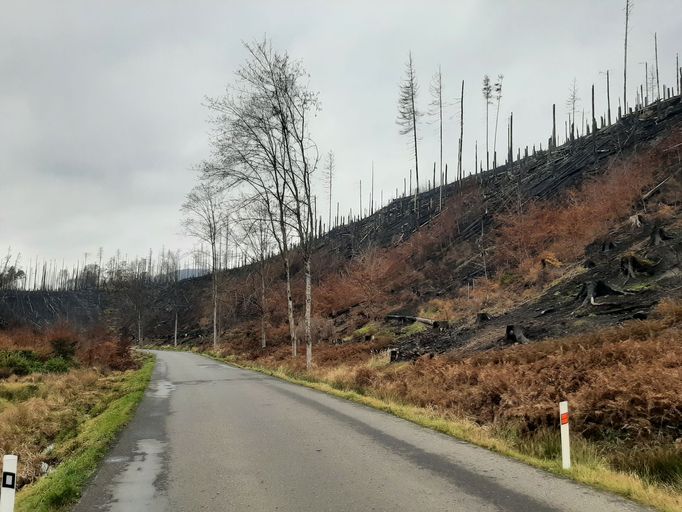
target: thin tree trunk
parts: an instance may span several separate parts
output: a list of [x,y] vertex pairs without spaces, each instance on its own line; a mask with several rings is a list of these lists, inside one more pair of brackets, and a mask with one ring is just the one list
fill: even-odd
[[498,97],[497,101],[496,112],[495,122],[494,141],[494,145],[493,150],[494,148],[494,153],[496,156],[496,144],[498,128],[499,111],[500,107],[500,100]]
[[143,346],[142,334],[142,330],[141,313],[139,309],[138,310],[138,342],[139,346]]
[[626,0],[626,9],[625,7],[626,14],[625,23],[624,46],[624,73],[623,94],[624,110],[627,111],[627,50],[628,30],[630,7],[630,0]]
[[656,72],[657,92],[658,100],[662,99],[661,98],[660,79],[659,75],[658,54],[657,37],[657,33],[654,34],[655,42],[655,58]]
[[[462,160],[463,138],[463,108],[464,86],[464,80],[462,80],[461,88],[460,105],[460,132],[458,152],[458,171],[457,169],[458,180],[461,180],[463,177]],[[474,168],[474,173],[476,170]],[[460,187],[461,189],[461,182]]]
[[266,339],[266,291],[264,270],[263,259],[263,255],[261,255],[261,317],[261,346],[264,350],[267,344]]
[[487,97],[486,98],[486,171],[490,171],[489,162],[489,103]]
[[293,307],[292,293],[291,289],[290,264],[288,254],[284,258],[285,265],[286,283],[288,318],[290,331],[290,335],[292,343],[292,353],[293,357],[297,357],[297,342],[295,328],[295,323]]
[[443,180],[443,129],[442,86],[440,82],[440,65],[439,67],[439,129],[440,155],[440,180],[439,203],[439,211],[442,210]]
[[413,134],[414,147],[415,163],[415,169],[416,191],[414,201],[415,203],[416,219],[417,229],[419,226],[419,203],[418,199],[419,193],[419,184],[418,161],[417,132],[416,127],[416,113],[414,101],[414,95],[415,93],[413,88],[411,97],[412,105]]
[[217,348],[218,331],[217,324],[218,313],[217,286],[217,275],[214,269],[213,276],[213,349]]
[[178,313],[177,308],[175,312],[174,327],[174,347],[177,347],[178,337]]
[[310,255],[307,254],[305,264],[305,330],[306,352],[306,367],[309,371],[312,367],[312,342],[311,321],[312,299],[311,267]]
[[611,123],[611,118],[610,97],[610,80],[609,71],[608,69],[606,73],[607,81],[607,106],[608,124],[610,127]]

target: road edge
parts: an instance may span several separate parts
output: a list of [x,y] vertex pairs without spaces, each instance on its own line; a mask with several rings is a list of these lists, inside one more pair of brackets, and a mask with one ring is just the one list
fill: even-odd
[[503,439],[493,437],[488,430],[472,422],[461,419],[449,419],[435,414],[427,409],[380,399],[351,391],[338,389],[325,382],[308,380],[288,374],[282,371],[238,361],[234,358],[221,356],[211,352],[204,352],[168,347],[160,350],[189,352],[241,369],[255,371],[289,383],[305,387],[384,412],[418,425],[438,432],[460,441],[467,442],[528,465],[547,472],[555,476],[568,479],[597,490],[615,495],[662,512],[682,512],[682,495],[672,496],[671,489],[661,486],[647,483],[637,476],[612,470],[603,466],[590,466],[578,463],[569,471],[561,469],[561,460],[551,461],[536,458],[519,452],[509,447]]
[[48,512],[58,510],[67,510],[79,500],[82,492],[95,474],[102,461],[124,428],[133,418],[150,382],[157,361],[153,355],[145,356],[143,364],[139,369],[133,371],[126,380],[124,394],[110,403],[104,411],[84,423],[81,430],[74,440],[80,446],[73,455],[61,463],[50,473],[33,484],[21,490],[17,495],[16,512]]

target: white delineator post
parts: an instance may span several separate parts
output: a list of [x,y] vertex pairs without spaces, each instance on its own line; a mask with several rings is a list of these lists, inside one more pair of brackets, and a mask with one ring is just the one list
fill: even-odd
[[563,469],[570,469],[571,467],[570,447],[569,430],[569,422],[568,401],[563,401],[559,403],[560,421],[561,442],[562,460],[562,465]]
[[16,483],[16,478],[18,462],[18,457],[15,455],[6,455],[3,457],[2,476],[2,480],[0,483],[0,512],[13,512],[14,510]]

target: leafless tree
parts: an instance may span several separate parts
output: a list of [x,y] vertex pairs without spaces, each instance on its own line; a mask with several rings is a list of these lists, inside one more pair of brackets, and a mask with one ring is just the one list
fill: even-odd
[[627,110],[627,60],[628,42],[629,22],[629,18],[631,13],[632,7],[632,0],[626,0],[625,5],[625,20],[624,43],[624,70],[623,96],[623,100],[624,114]]
[[575,122],[576,109],[580,99],[578,95],[577,81],[574,77],[574,79],[569,90],[569,96],[566,101],[566,106],[569,112],[570,119],[569,120],[570,130],[570,135],[572,140],[574,138]]
[[492,86],[488,75],[484,75],[482,89],[482,93],[485,101],[486,109],[486,171],[490,171],[489,150],[489,107],[492,103]]
[[14,289],[20,287],[19,283],[24,281],[26,277],[25,271],[19,268],[20,254],[13,258],[11,251],[11,249],[8,249],[6,256],[0,260],[0,289]]
[[334,153],[331,149],[327,154],[327,158],[325,164],[325,184],[327,185],[329,209],[328,214],[328,229],[331,230],[332,226],[332,191],[333,179],[335,172],[335,157]]
[[432,98],[430,105],[431,108],[430,115],[435,118],[438,124],[439,132],[439,159],[440,181],[439,206],[439,210],[442,209],[443,179],[444,179],[443,172],[443,111],[444,107],[443,98],[442,75],[441,68],[439,65],[438,70],[432,79],[430,90]]
[[660,78],[659,74],[658,55],[657,34],[655,31],[654,35],[655,51],[655,67],[656,75],[655,73],[656,79],[657,99],[660,100],[661,98]]
[[411,141],[414,150],[415,168],[416,190],[414,201],[414,206],[418,224],[419,208],[418,198],[419,194],[418,148],[417,124],[422,114],[416,106],[418,91],[418,85],[411,52],[410,51],[405,68],[405,75],[403,80],[400,85],[399,94],[397,123],[400,125],[400,135],[412,135]]
[[242,195],[254,202],[260,203],[267,214],[269,230],[276,242],[285,272],[288,321],[293,356],[297,356],[297,340],[291,286],[291,230],[288,188],[285,181],[290,178],[285,171],[286,156],[286,146],[278,117],[277,97],[273,98],[282,68],[288,66],[288,57],[274,56],[268,40],[245,45],[249,57],[236,74],[236,81],[222,97],[208,99],[208,106],[213,114],[214,134],[211,142],[214,148],[214,159],[203,167],[205,174],[241,190]]
[[309,125],[319,108],[318,96],[308,88],[308,76],[300,62],[292,61],[287,54],[274,51],[268,39],[246,46],[249,56],[245,64],[238,70],[236,83],[223,98],[209,99],[209,107],[215,114],[216,133],[212,142],[215,150],[214,161],[205,166],[205,172],[235,186],[244,188],[246,195],[259,202],[268,213],[270,230],[277,243],[285,268],[287,287],[288,316],[293,355],[298,354],[290,275],[290,249],[294,233],[304,259],[306,286],[305,313],[306,352],[308,365],[312,364],[312,340],[311,333],[312,285],[311,253],[315,222],[311,178],[319,163],[317,149],[310,136]]
[[[462,180],[463,176],[462,162],[463,142],[463,133],[464,111],[463,107],[464,89],[464,80],[462,80],[461,87],[461,92],[459,101],[460,105],[460,134],[458,148],[458,167],[457,174],[458,180]],[[473,171],[476,172],[476,166]]]
[[210,251],[210,269],[212,277],[213,323],[213,346],[217,348],[218,336],[218,305],[217,274],[219,266],[218,255],[218,241],[221,239],[227,213],[225,209],[225,192],[223,188],[215,183],[202,180],[188,195],[181,209],[185,217],[183,223],[186,232],[197,239],[208,244]]
[[266,324],[267,320],[267,301],[266,291],[270,280],[266,260],[268,254],[273,247],[274,243],[269,227],[271,217],[261,202],[255,202],[239,208],[239,215],[237,219],[237,223],[241,230],[240,235],[241,244],[250,260],[255,265],[258,281],[258,305],[261,321],[261,348],[266,348],[267,342]]
[[494,97],[496,102],[496,115],[495,119],[494,140],[494,155],[496,155],[496,145],[498,126],[499,113],[502,94],[502,83],[504,76],[501,74],[499,74],[497,80],[494,85],[493,88]]

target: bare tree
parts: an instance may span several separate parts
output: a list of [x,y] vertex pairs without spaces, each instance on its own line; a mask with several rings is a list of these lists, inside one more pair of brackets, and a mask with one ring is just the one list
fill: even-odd
[[397,122],[400,127],[400,135],[413,135],[411,140],[414,150],[415,168],[416,190],[414,201],[414,206],[418,225],[419,211],[419,205],[418,201],[419,191],[418,148],[418,144],[417,125],[422,113],[417,109],[416,104],[418,92],[418,85],[411,52],[410,51],[405,68],[405,76],[400,85]]
[[215,154],[213,160],[204,166],[204,173],[242,190],[242,194],[251,200],[260,203],[267,216],[270,233],[276,242],[285,273],[288,324],[293,356],[297,355],[297,342],[291,283],[291,227],[289,209],[290,198],[286,182],[290,175],[285,170],[287,156],[288,138],[281,128],[277,113],[281,111],[277,96],[273,97],[282,67],[288,66],[288,56],[274,55],[269,41],[265,40],[252,44],[244,44],[249,56],[246,62],[237,72],[236,83],[228,89],[228,93],[222,97],[208,99],[208,107],[214,114],[213,120],[215,131],[212,141]]
[[627,110],[627,58],[628,42],[629,20],[630,15],[632,7],[632,0],[626,0],[625,5],[625,21],[624,44],[624,71],[623,96],[623,100],[624,114]]
[[224,189],[215,183],[202,181],[191,190],[182,206],[181,210],[185,216],[183,223],[186,232],[197,239],[208,244],[210,249],[210,269],[212,277],[213,323],[213,347],[217,348],[218,336],[218,304],[217,273],[219,266],[217,246],[222,234],[225,224],[226,213],[224,209],[225,203],[225,196]]
[[444,178],[443,173],[443,110],[444,106],[443,99],[442,74],[440,64],[438,70],[432,79],[430,90],[432,97],[430,115],[434,117],[438,123],[439,131],[439,160],[440,180],[439,203],[439,210],[442,209],[443,181]]
[[657,33],[655,31],[654,35],[655,51],[655,61],[656,79],[657,99],[660,100],[661,98],[660,77],[659,76],[658,53],[657,37]]
[[328,229],[331,230],[332,226],[332,191],[333,179],[335,172],[335,158],[334,153],[331,149],[327,154],[327,158],[325,164],[325,181],[327,186],[328,194],[328,205],[329,209],[328,214]]
[[311,312],[312,306],[312,278],[311,261],[313,236],[315,225],[311,177],[317,168],[320,157],[309,133],[310,122],[319,109],[317,95],[308,88],[307,80],[308,76],[300,62],[292,61],[287,54],[274,51],[268,39],[245,46],[250,56],[237,73],[237,83],[226,97],[209,100],[209,106],[216,114],[216,135],[212,143],[216,150],[215,161],[205,167],[206,174],[220,177],[223,181],[238,186],[244,186],[252,200],[260,202],[268,214],[271,233],[277,242],[286,272],[288,315],[293,356],[297,354],[297,343],[291,289],[290,262],[291,231],[295,233],[304,261],[306,285],[305,331],[308,366],[312,364]]
[[[463,142],[463,133],[464,111],[463,107],[464,89],[464,81],[463,79],[461,84],[460,105],[460,134],[458,148],[458,166],[457,175],[459,181],[463,178],[462,160]],[[476,168],[474,168],[474,172],[476,172]]]
[[19,267],[20,261],[20,253],[14,258],[14,262],[12,264],[12,259],[11,248],[9,248],[5,257],[0,260],[0,289],[16,289],[20,287],[19,283],[24,281],[26,278],[25,272]]
[[258,307],[260,311],[261,327],[261,348],[266,348],[267,342],[266,324],[267,320],[267,299],[266,292],[269,279],[266,258],[274,244],[269,228],[270,216],[262,203],[254,202],[239,209],[240,214],[237,220],[241,229],[240,238],[247,254],[255,265],[258,281]]
[[569,112],[570,136],[573,140],[575,131],[575,121],[576,109],[580,99],[578,95],[577,81],[574,77],[574,79],[569,90],[569,96],[566,101],[566,106]]
[[494,140],[494,155],[496,155],[496,146],[498,126],[499,113],[502,94],[502,83],[504,76],[501,74],[499,74],[496,82],[493,87],[494,96],[496,103],[496,115],[495,119]]
[[488,75],[484,75],[482,89],[482,93],[485,101],[486,107],[486,171],[490,171],[489,152],[489,107],[492,103],[491,99],[492,97],[492,86]]

